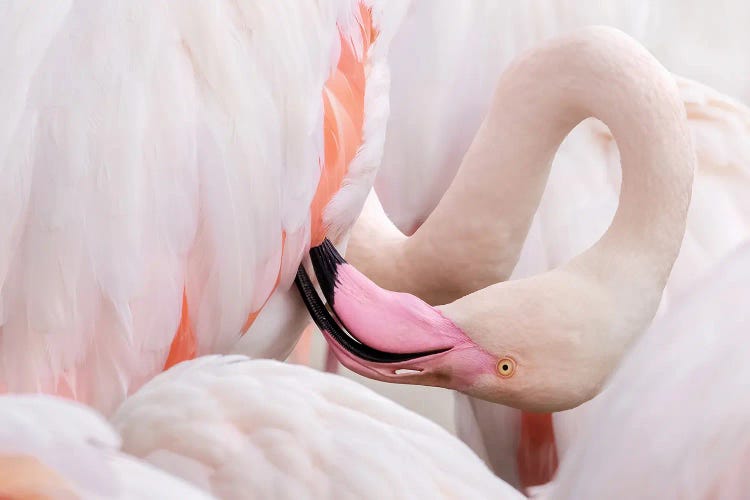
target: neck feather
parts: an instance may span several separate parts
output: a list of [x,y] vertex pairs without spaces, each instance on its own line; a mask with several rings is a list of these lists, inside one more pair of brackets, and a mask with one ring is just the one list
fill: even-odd
[[597,243],[563,267],[526,279],[494,284],[444,306],[440,309],[477,343],[495,355],[512,355],[518,363],[518,384],[525,384],[509,404],[560,409],[572,407],[595,395],[629,344],[642,332],[653,317],[684,234],[695,160],[684,108],[673,78],[641,47],[621,33],[599,27],[556,42],[525,57],[508,70],[498,88],[492,110],[472,145],[443,208],[463,205],[463,215],[474,221],[463,229],[457,224],[448,231],[461,231],[460,236],[491,255],[491,244],[504,251],[501,259],[516,259],[545,185],[553,155],[566,134],[582,120],[593,115],[608,125],[620,149],[623,175],[618,209],[609,228]]
[[465,157],[454,182],[431,216],[408,242],[417,255],[409,261],[437,281],[457,279],[439,275],[442,268],[455,276],[456,262],[465,264],[466,275],[457,287],[467,293],[498,281],[498,273],[511,274],[546,183],[552,159],[564,137],[583,119],[596,116],[610,127],[620,149],[623,173],[619,207],[608,231],[598,244],[574,260],[577,269],[603,271],[617,281],[631,274],[634,266],[645,270],[654,287],[662,289],[680,246],[685,227],[695,161],[683,105],[673,77],[644,49],[621,33],[605,28],[590,28],[583,33],[557,41],[523,57],[506,71],[498,86],[489,113]]

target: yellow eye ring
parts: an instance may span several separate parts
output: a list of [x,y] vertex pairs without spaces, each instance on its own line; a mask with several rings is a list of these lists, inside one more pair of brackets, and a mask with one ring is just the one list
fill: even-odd
[[516,362],[512,358],[508,357],[504,357],[499,360],[497,364],[497,371],[500,376],[504,378],[508,378],[514,375],[516,367]]

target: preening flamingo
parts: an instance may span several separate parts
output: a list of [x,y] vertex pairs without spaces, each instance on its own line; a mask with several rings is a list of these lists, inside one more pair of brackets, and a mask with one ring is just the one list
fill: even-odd
[[285,357],[308,319],[296,291],[291,285],[304,252],[327,236],[340,243],[359,212],[379,164],[388,109],[387,46],[403,7],[364,1],[141,2],[77,0],[60,2],[43,9],[21,1],[0,4],[0,65],[5,69],[0,80],[0,221],[0,390],[56,393],[84,401],[106,412],[146,380],[170,365],[203,353],[236,350],[259,356]]
[[[390,263],[381,280],[397,274],[396,285],[406,284],[407,290],[434,301],[431,290],[464,291],[461,287],[485,288],[436,309],[412,295],[384,291],[344,261],[329,243],[310,249],[317,278],[333,312],[327,312],[301,269],[298,280],[306,295],[308,306],[344,364],[361,374],[382,380],[453,387],[467,394],[529,410],[560,410],[577,406],[595,395],[625,350],[653,318],[683,236],[695,161],[682,101],[673,77],[643,48],[619,31],[605,28],[591,28],[543,45],[520,58],[501,78],[487,116],[464,159],[459,172],[435,211],[411,238],[377,248]],[[622,153],[623,183],[618,210],[607,232],[593,247],[558,269],[523,280],[495,284],[498,269],[512,270],[543,190],[554,154],[567,133],[587,116],[597,116],[610,125]],[[337,319],[359,343],[348,337],[337,324]]]
[[122,452],[120,448],[120,438],[103,417],[81,404],[46,395],[1,395],[0,400],[0,498],[18,500],[23,499],[88,500],[99,499],[208,500],[209,496],[186,482]]
[[[482,2],[462,3],[417,1],[393,43],[390,58],[393,73],[392,104],[384,161],[375,184],[388,214],[408,234],[426,218],[451,180],[491,97],[491,86],[515,52],[537,39],[590,22],[612,23],[640,38],[670,70],[684,73],[742,97],[749,97],[746,75],[742,27],[734,26],[749,7],[745,2],[721,2],[721,8],[707,10],[701,2],[544,2]],[[750,134],[750,115],[743,105],[705,86],[678,77],[697,151],[698,161],[686,236],[662,300],[661,311],[668,311],[671,297],[688,291],[697,280],[750,235],[750,187],[748,138]],[[589,119],[574,130],[557,153],[546,189],[512,277],[525,277],[559,266],[601,236],[615,211],[620,178],[617,149],[608,129]],[[513,484],[530,484],[549,479],[557,459],[554,447],[563,454],[582,422],[578,416],[587,406],[554,414],[554,431],[549,415],[533,415],[458,394],[456,422],[458,433],[504,478]],[[397,242],[404,239],[373,200],[369,217],[362,218],[347,251],[351,261],[378,283],[386,269],[371,241],[386,238]],[[701,23],[700,29],[688,30],[673,24],[685,18]],[[447,44],[431,45],[426,35],[439,32]],[[508,271],[504,268],[485,270],[501,279]],[[425,102],[432,102],[426,120],[419,113]],[[387,284],[397,290],[408,290],[409,284]],[[452,272],[458,282],[464,273],[458,266]],[[416,119],[423,119],[426,127],[415,127]],[[700,9],[700,16],[684,15]],[[409,63],[418,52],[417,64]]]
[[[672,299],[693,289],[719,262],[750,237],[750,163],[750,110],[741,104],[703,85],[681,78],[676,79],[685,105],[698,159],[691,205],[688,214],[686,236],[666,289],[660,314],[668,313]],[[554,163],[549,188],[543,198],[518,265],[514,272],[514,278],[536,273],[563,263],[601,234],[615,208],[618,186],[618,155],[613,136],[598,122],[584,122],[566,142]],[[550,438],[561,453],[568,447],[582,422],[578,414],[587,410],[584,406],[554,415],[555,429],[547,428],[543,418],[523,415],[512,409],[458,395],[457,431],[500,475],[513,484],[518,484],[519,475],[549,476],[554,470],[550,465],[549,448]],[[379,261],[374,258],[372,241],[392,241],[384,246],[401,244],[405,238],[387,218],[374,194],[365,205],[363,217],[356,227],[349,245],[349,254],[358,266],[377,279],[382,272]],[[517,453],[520,446],[530,461],[547,472],[520,472]],[[532,438],[535,425],[547,436]]]

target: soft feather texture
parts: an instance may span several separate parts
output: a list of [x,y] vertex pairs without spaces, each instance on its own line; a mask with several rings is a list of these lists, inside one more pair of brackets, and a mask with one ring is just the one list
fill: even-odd
[[393,41],[389,59],[392,71],[391,104],[383,163],[376,180],[376,189],[387,213],[402,231],[410,235],[434,208],[452,179],[484,115],[499,76],[514,57],[540,40],[589,24],[606,24],[615,26],[639,39],[643,31],[643,12],[648,0],[636,0],[627,4],[613,1],[528,0],[455,2],[450,0],[415,0]]
[[[698,279],[711,273],[715,266],[743,242],[750,240],[750,207],[747,194],[750,188],[750,111],[742,105],[702,85],[680,78],[679,83],[688,113],[698,159],[685,239],[664,294],[659,314],[669,310],[672,299],[695,287]],[[513,276],[517,278],[538,273],[564,263],[582,249],[596,241],[607,227],[616,207],[619,184],[619,158],[615,144],[607,129],[596,121],[586,121],[566,141],[555,160],[548,185]],[[555,433],[559,453],[563,456],[581,425],[581,416],[587,411],[588,403],[577,408],[554,414]],[[493,428],[503,433],[507,426],[501,421],[495,422],[489,402],[474,401],[471,409],[460,410],[476,412],[475,418],[484,435],[493,435]],[[492,453],[506,457],[515,456],[512,448],[492,447]]]
[[[355,46],[360,35],[358,1],[168,1],[76,0],[37,10],[20,1],[0,4],[0,62],[4,69],[0,83],[0,175],[0,334],[0,390],[52,392],[85,401],[110,412],[126,395],[163,368],[179,320],[184,293],[199,354],[229,350],[240,337],[249,314],[259,310],[279,282],[278,293],[288,293],[296,269],[310,241],[310,205],[320,173],[322,149],[322,89],[338,58],[341,30]],[[377,5],[373,14],[382,35],[367,62],[373,83],[367,82],[365,145],[344,182],[351,193],[336,201],[328,219],[338,234],[345,234],[364,200],[380,157],[387,109],[388,76],[384,64],[389,39],[400,18]],[[263,335],[273,340],[268,351],[250,354],[284,356],[292,347],[300,331],[268,320]]]
[[480,0],[461,2],[446,0],[414,0],[392,44],[389,57],[392,73],[391,108],[382,167],[376,180],[377,191],[387,213],[402,231],[410,235],[434,208],[452,179],[482,119],[499,76],[516,55],[541,40],[591,24],[602,24],[617,27],[640,41],[671,71],[702,82],[750,104],[750,59],[746,55],[750,34],[746,28],[750,5],[742,0],[719,0],[707,8],[703,0],[635,0],[628,2],[613,0]]
[[[28,494],[41,495],[45,498],[119,499],[203,499],[209,497],[184,482],[118,451],[121,440],[103,418],[84,406],[57,398],[43,395],[23,396],[0,396],[0,457],[7,459],[6,467],[19,458],[36,460],[41,465],[32,476],[10,478],[17,490],[7,491],[5,482],[0,479],[0,495],[10,495],[21,490]],[[52,480],[46,480],[51,473]]]
[[[667,308],[672,295],[683,293],[719,262],[750,237],[750,149],[750,108],[706,86],[677,76],[678,85],[685,105],[698,159],[685,240],[672,272],[661,307],[662,312]],[[616,207],[620,181],[618,148],[606,127],[593,119],[581,125],[566,141],[556,157],[548,185],[513,277],[527,276],[564,263],[582,249],[596,241],[607,227]]]
[[657,321],[623,361],[603,393],[588,403],[587,417],[561,465],[549,498],[580,499],[680,498],[688,500],[744,498],[750,490],[750,426],[750,366],[747,362],[750,352],[750,315],[746,314],[750,292],[750,245],[744,245],[720,264],[690,291],[675,300],[669,312]]
[[[742,244],[750,239],[750,109],[705,86],[683,79],[678,79],[692,129],[698,160],[685,239],[664,294],[659,315],[669,313],[673,299],[699,286],[700,279],[713,273],[717,265]],[[594,211],[585,207],[566,213],[564,208],[567,198],[542,204],[537,215],[540,225],[547,223],[541,246],[555,251],[547,253],[546,259],[538,260],[523,256],[516,275],[553,266],[568,259],[579,249],[598,238],[614,210],[614,200],[610,206],[607,200],[616,198],[618,184],[594,184],[588,188],[601,200]],[[558,450],[562,455],[570,445],[588,407],[584,405],[576,409],[555,414],[554,418]],[[593,135],[603,148],[608,172],[616,173],[618,158],[616,145],[606,130],[602,127]],[[589,156],[589,163],[576,163],[579,169],[583,164],[601,170],[594,157]],[[572,178],[565,178],[557,186],[571,185],[575,182]],[[565,231],[566,227],[577,227],[579,232]],[[587,179],[597,178],[593,173]]]
[[[520,484],[519,472],[517,466],[517,450],[520,442],[521,428],[521,412],[514,408],[498,404],[483,404],[481,400],[456,392],[455,397],[455,412],[456,434],[482,458],[495,474],[511,484],[516,485]],[[489,421],[493,425],[486,425]]]
[[[560,1],[462,2],[415,0],[391,46],[392,99],[384,159],[376,181],[376,190],[389,216],[404,232],[411,233],[428,216],[449,184],[483,116],[499,74],[517,53],[540,39],[592,23],[612,24],[641,40],[669,69],[701,80],[750,101],[745,50],[747,2],[725,0],[708,10],[700,1],[646,0],[625,3],[612,1]],[[699,161],[685,241],[661,306],[666,311],[674,294],[690,288],[702,274],[711,272],[712,266],[750,236],[749,178],[750,167],[748,111],[743,105],[707,87],[685,80],[678,80],[689,113]],[[548,184],[513,277],[525,277],[559,265],[597,240],[609,223],[616,207],[620,176],[617,150],[607,129],[591,119],[570,134],[557,155]],[[460,435],[508,481],[515,482],[516,439],[518,412],[506,410],[499,419],[492,404],[458,397],[457,425]],[[555,415],[558,449],[565,453],[579,425],[575,412],[586,411],[584,407]],[[696,28],[688,31],[680,21],[687,12],[701,12],[689,18]]]
[[467,446],[430,421],[408,411],[352,381],[304,367],[237,356],[209,356],[180,364],[153,379],[122,405],[113,417],[113,425],[122,434],[125,450],[190,481],[223,498],[519,498],[520,494],[495,477]]

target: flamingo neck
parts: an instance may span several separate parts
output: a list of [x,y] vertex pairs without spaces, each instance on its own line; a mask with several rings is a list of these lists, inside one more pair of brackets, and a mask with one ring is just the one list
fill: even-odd
[[[435,241],[441,233],[443,245],[430,258],[466,263],[465,268],[474,276],[473,291],[496,281],[498,272],[511,274],[545,186],[554,155],[565,136],[583,119],[593,116],[608,124],[617,142],[622,160],[622,184],[619,207],[610,227],[598,244],[575,260],[575,267],[581,271],[593,270],[608,278],[612,287],[632,277],[633,267],[649,271],[638,274],[649,288],[662,290],[679,249],[684,231],[691,189],[694,158],[683,106],[673,78],[643,50],[633,50],[633,42],[623,36],[612,36],[608,29],[607,36],[558,42],[534,53],[533,61],[523,57],[508,69],[501,80],[487,116],[464,159],[453,184],[433,214],[419,230],[423,239]],[[442,266],[422,260],[425,264],[438,271]]]
[[582,120],[593,115],[608,124],[621,152],[622,182],[619,207],[608,230],[596,244],[560,268],[526,279],[494,284],[439,309],[478,344],[496,356],[512,356],[520,366],[512,384],[506,384],[502,395],[486,395],[517,407],[537,411],[555,411],[576,406],[594,396],[623,353],[653,318],[684,234],[695,160],[684,108],[674,79],[643,48],[623,34],[610,29],[594,28],[536,50],[532,56],[522,58],[505,73],[499,85],[490,112],[465,159],[460,173],[439,207],[459,207],[466,222],[442,230],[459,233],[458,239],[469,241],[479,268],[487,258],[492,266],[515,262],[547,179],[553,155],[567,133]]
[[612,287],[629,278],[632,268],[643,269],[644,287],[661,292],[680,247],[690,195],[694,158],[683,106],[673,79],[645,50],[634,50],[634,41],[601,28],[591,28],[593,35],[599,30],[603,36],[579,37],[552,44],[520,59],[506,71],[500,81],[488,113],[462,163],[457,175],[435,210],[411,238],[404,237],[386,217],[376,199],[369,201],[351,239],[349,259],[381,286],[415,294],[432,304],[443,304],[510,277],[541,198],[555,154],[565,136],[584,118],[595,117],[608,124],[617,142],[622,160],[622,185],[619,208],[609,229],[596,246],[575,260],[575,266],[582,271],[595,269],[610,279]]

